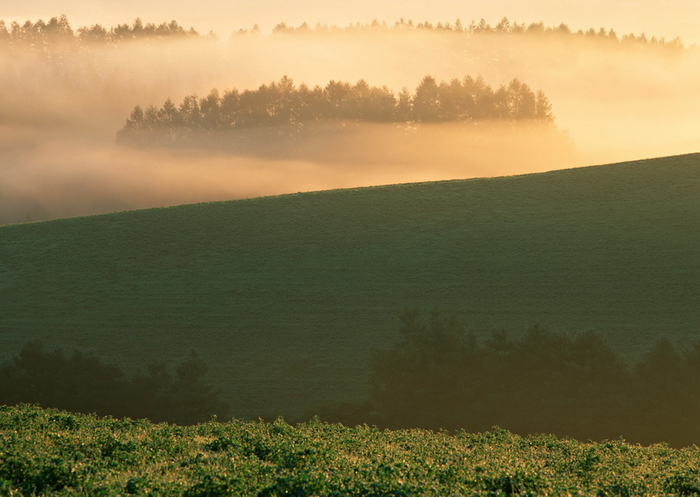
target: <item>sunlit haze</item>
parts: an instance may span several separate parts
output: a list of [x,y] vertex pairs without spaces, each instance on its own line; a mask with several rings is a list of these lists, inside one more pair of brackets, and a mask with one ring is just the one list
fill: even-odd
[[159,22],[173,19],[204,32],[213,30],[220,35],[227,35],[232,31],[258,24],[264,29],[270,29],[279,22],[298,24],[302,22],[336,24],[378,21],[393,22],[403,17],[417,22],[427,20],[431,22],[480,19],[496,24],[504,15],[514,21],[529,22],[544,21],[547,25],[565,22],[578,29],[613,27],[618,31],[652,34],[669,38],[680,36],[689,43],[700,42],[700,2],[693,0],[563,0],[556,2],[545,0],[514,1],[510,0],[469,1],[455,0],[380,2],[375,0],[339,1],[304,0],[291,2],[282,0],[265,0],[242,2],[233,2],[221,0],[139,1],[76,0],[59,2],[52,0],[1,0],[0,9],[5,19],[22,21],[66,14],[77,26],[98,23],[109,25],[131,21],[136,16],[142,17],[144,21]]
[[[387,2],[258,1],[241,3],[212,0],[168,2],[104,1],[0,0],[0,17],[5,23],[45,20],[65,14],[74,30],[84,26],[130,24],[138,17],[148,24],[175,21],[204,35],[214,30],[218,40],[204,39],[93,45],[44,57],[34,48],[0,52],[0,162],[0,224],[6,223],[184,203],[366,185],[518,174],[700,151],[700,46],[700,1],[591,1]],[[426,74],[443,81],[479,75],[495,89],[516,78],[547,95],[555,118],[556,136],[523,128],[515,134],[498,125],[484,125],[469,132],[450,126],[425,126],[407,151],[397,149],[392,125],[368,125],[312,154],[270,158],[269,154],[237,155],[218,150],[135,149],[118,146],[114,139],[134,107],[160,106],[170,97],[177,106],[186,95],[206,96],[213,89],[254,90],[287,75],[297,84],[325,86],[331,80],[355,83],[362,78],[373,86],[414,90]],[[679,37],[686,48],[670,49],[651,44],[630,45],[581,37],[494,36],[421,30],[370,30],[329,34],[271,34],[277,23],[338,25],[405,20],[468,23],[482,19],[494,26],[504,17],[519,23],[566,24],[572,31],[613,29],[620,38],[629,33],[669,41]],[[258,24],[262,34],[231,36],[239,30]]]

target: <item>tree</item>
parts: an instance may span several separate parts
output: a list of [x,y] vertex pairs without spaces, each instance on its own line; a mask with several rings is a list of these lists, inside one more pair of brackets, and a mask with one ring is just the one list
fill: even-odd
[[396,107],[396,118],[400,121],[404,122],[412,120],[413,110],[413,98],[411,94],[407,88],[404,88],[399,92]]
[[189,129],[200,129],[202,121],[202,116],[198,98],[197,95],[189,95],[184,98],[178,109],[181,120]]
[[144,123],[144,113],[142,108],[138,104],[133,110],[130,115],[130,116],[127,120],[126,128],[135,129],[142,127]]
[[441,109],[439,97],[440,92],[435,78],[429,76],[425,76],[416,90],[413,102],[413,113],[416,120],[424,122],[434,122],[441,119]]
[[240,96],[237,90],[234,89],[225,91],[220,101],[220,107],[221,119],[220,121],[224,129],[236,127],[239,123],[240,107]]
[[209,95],[200,101],[201,120],[203,128],[209,130],[217,130],[221,125],[221,119],[222,115],[221,110],[221,99],[218,90],[214,89],[209,94]]
[[545,95],[543,91],[539,90],[536,95],[535,112],[535,119],[541,122],[548,123],[552,123],[554,119],[552,111],[552,107],[549,101]]
[[507,88],[507,95],[508,117],[515,120],[531,119],[535,119],[537,114],[537,98],[527,85],[523,83],[516,78],[511,81]]
[[298,110],[297,94],[293,80],[285,74],[278,82],[273,82],[269,87],[269,100],[267,110],[272,122],[279,125],[292,124],[296,122],[299,111]]
[[[521,433],[547,432],[582,438],[616,438],[625,431],[619,416],[630,407],[622,397],[628,386],[626,369],[617,356],[597,333],[586,333],[575,337],[552,331],[545,327],[537,325],[527,330],[523,336],[515,340],[499,337],[488,342],[486,348],[489,358],[484,361],[488,366],[483,373],[491,385],[488,404],[492,406],[490,417],[495,423]],[[508,409],[509,404],[518,409]]]
[[466,336],[462,323],[453,315],[448,315],[435,308],[425,319],[418,309],[408,309],[401,314],[400,339],[395,348],[377,354],[373,362],[371,381],[373,406],[381,413],[386,424],[395,427],[456,428],[464,425],[462,409],[462,387],[464,376],[468,371],[469,360],[473,352],[469,350],[477,345],[472,335]]
[[104,42],[108,40],[109,34],[108,30],[98,23],[89,28],[84,27],[78,28],[78,36],[79,40],[89,42],[100,43]]
[[168,98],[164,103],[161,109],[157,112],[159,125],[167,129],[171,129],[182,124],[180,113],[171,99]]
[[207,364],[193,348],[187,357],[175,367],[175,375],[169,390],[165,392],[172,404],[176,406],[175,412],[171,417],[172,422],[179,424],[193,424],[204,420],[212,414],[220,414],[225,412],[226,406],[219,398],[220,392],[212,387],[205,379],[209,369]]
[[697,423],[697,414],[700,409],[697,395],[693,395],[693,391],[697,389],[697,377],[690,368],[698,368],[691,359],[697,359],[697,351],[698,345],[685,356],[685,360],[668,339],[660,338],[637,365],[634,371],[634,395],[635,403],[633,407],[634,418],[630,424],[635,431],[635,438],[645,443],[653,443],[663,441],[679,446],[691,439],[695,443],[700,442],[700,430]]

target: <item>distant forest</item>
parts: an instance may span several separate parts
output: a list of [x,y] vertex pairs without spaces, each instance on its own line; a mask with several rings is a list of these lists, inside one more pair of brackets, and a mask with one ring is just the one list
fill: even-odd
[[48,349],[40,341],[29,341],[16,356],[0,364],[0,405],[11,405],[23,403],[34,403],[77,412],[136,418],[147,418],[155,422],[169,422],[181,424],[192,424],[209,420],[212,415],[225,415],[229,408],[219,397],[219,393],[205,379],[208,369],[207,363],[192,350],[186,359],[171,368],[162,363],[154,362],[129,377],[120,366],[106,362],[92,354],[75,350],[69,355],[59,348]]
[[339,81],[331,81],[323,88],[319,86],[310,89],[305,83],[297,87],[287,75],[276,82],[241,92],[235,89],[226,91],[222,95],[214,88],[207,97],[187,96],[177,107],[170,98],[160,108],[150,106],[144,110],[139,106],[135,107],[122,130],[118,134],[118,142],[134,145],[174,142],[191,132],[210,132],[308,123],[324,121],[357,121],[383,123],[478,121],[527,121],[549,124],[553,122],[551,105],[542,91],[535,92],[517,78],[494,91],[481,77],[474,78],[470,76],[439,83],[432,76],[425,76],[413,94],[404,88],[397,96],[387,87],[370,86],[364,79],[355,84]]
[[[296,27],[281,22],[274,27],[273,34],[283,34],[377,32],[405,32],[416,31],[481,35],[553,35],[602,40],[629,46],[636,45],[656,46],[674,49],[683,49],[684,45],[678,37],[672,40],[651,36],[630,34],[619,35],[612,29],[602,28],[573,31],[565,22],[555,26],[546,26],[543,22],[523,23],[511,22],[505,17],[493,27],[483,19],[479,21],[472,20],[467,26],[459,20],[434,24],[427,21],[415,23],[411,20],[401,19],[392,24],[375,20],[371,23],[356,23],[341,27],[334,25],[318,24],[312,26],[305,22]],[[174,20],[158,24],[144,23],[138,16],[132,24],[124,23],[109,28],[98,24],[73,29],[65,14],[47,21],[41,20],[34,22],[28,20],[22,24],[15,21],[8,23],[0,19],[0,46],[25,46],[36,48],[69,43],[118,43],[131,40],[169,38],[218,38],[212,31],[204,37],[193,28],[186,29]],[[250,29],[240,29],[232,35],[259,35],[261,31],[257,24]]]
[[4,20],[0,20],[0,47],[7,46],[26,46],[34,48],[39,48],[54,45],[64,45],[68,43],[116,43],[124,41],[151,38],[197,38],[202,36],[193,28],[186,29],[178,24],[175,20],[157,25],[152,23],[143,24],[140,18],[136,18],[133,24],[119,24],[108,29],[99,24],[88,27],[81,27],[74,31],[65,15],[59,17],[54,17],[47,21],[40,20],[33,22],[29,20],[22,24],[14,21],[8,26]]
[[497,331],[484,340],[477,340],[456,316],[435,310],[427,314],[409,308],[402,315],[399,341],[394,347],[375,354],[371,370],[371,394],[368,402],[323,409],[320,414],[324,420],[349,425],[367,423],[390,429],[412,428],[484,431],[496,425],[520,434],[547,433],[584,440],[614,439],[621,436],[630,442],[647,444],[663,442],[679,447],[700,443],[700,340],[684,351],[678,351],[669,340],[660,337],[635,364],[627,363],[607,344],[602,335],[592,332],[575,335],[561,334],[536,324],[519,337]]
[[[476,432],[484,432],[496,425],[519,434],[549,433],[581,440],[610,440],[622,437],[631,442],[646,444],[664,442],[677,447],[700,444],[700,340],[682,353],[662,337],[635,363],[627,363],[606,343],[602,335],[591,332],[576,335],[560,334],[539,325],[518,336],[497,331],[478,341],[455,316],[435,310],[427,314],[409,308],[401,315],[400,339],[393,348],[376,351],[369,370],[370,395],[367,401],[330,406],[318,406],[308,414],[330,422],[341,422],[347,426],[366,424],[392,429],[416,428]],[[18,354],[0,364],[0,405],[31,403],[78,412],[190,424],[206,421],[215,415],[223,419],[239,406],[231,406],[222,401],[218,389],[207,380],[208,361],[194,352],[172,368],[154,362],[129,377],[121,367],[79,350],[67,354],[59,348],[48,349],[40,342],[28,342]]]
[[[634,44],[653,45],[679,49],[685,47],[678,36],[672,40],[654,37],[648,38],[645,34],[637,35],[630,33],[619,36],[613,29],[602,28],[575,31],[563,22],[556,26],[547,26],[542,22],[534,22],[529,24],[512,22],[505,17],[493,27],[483,19],[478,21],[472,20],[469,25],[464,25],[459,18],[454,23],[446,22],[440,22],[433,24],[427,21],[415,23],[411,19],[407,20],[402,18],[392,25],[376,20],[369,24],[357,23],[341,27],[334,25],[317,24],[313,27],[305,22],[296,27],[290,26],[283,22],[277,24],[273,30],[273,34],[312,33],[377,31],[419,31],[473,34],[504,35],[562,35],[582,38],[605,40],[627,44]],[[237,34],[254,34],[259,33],[259,28],[256,24],[251,30],[240,30]]]

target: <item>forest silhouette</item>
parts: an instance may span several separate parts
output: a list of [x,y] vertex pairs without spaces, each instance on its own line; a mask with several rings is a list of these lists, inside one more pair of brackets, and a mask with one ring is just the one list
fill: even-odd
[[[633,33],[618,35],[614,29],[598,28],[572,30],[565,22],[551,27],[542,22],[520,23],[511,21],[506,16],[493,26],[483,20],[471,20],[469,24],[464,24],[461,19],[434,23],[428,21],[418,22],[402,18],[392,24],[375,20],[371,23],[354,23],[344,26],[330,25],[318,23],[312,26],[306,21],[295,27],[281,21],[272,30],[272,35],[293,35],[392,31],[408,32],[415,31],[472,35],[497,35],[562,36],[592,39],[629,46],[640,45],[650,45],[673,49],[685,48],[679,36],[670,41],[662,37],[647,37],[644,33],[637,35]],[[119,43],[134,40],[176,38],[203,38],[193,27],[187,29],[174,20],[158,23],[144,23],[139,16],[131,23],[123,23],[108,27],[98,24],[73,29],[66,15],[60,15],[45,21],[41,19],[33,22],[29,19],[23,23],[0,20],[0,46],[27,45],[36,48],[68,43]],[[244,35],[262,35],[258,24],[249,29],[240,28],[233,33],[233,37]],[[210,31],[205,37],[214,39],[218,36]]]
[[170,422],[180,424],[192,424],[209,420],[212,415],[224,415],[228,408],[219,398],[219,393],[204,379],[208,369],[205,361],[192,350],[189,356],[171,369],[161,362],[155,362],[128,377],[120,366],[105,362],[93,354],[75,350],[69,355],[59,348],[49,349],[40,341],[29,341],[16,356],[0,365],[0,404],[11,405],[22,403],[33,403],[80,413],[93,413],[118,417],[145,418],[155,422]]
[[19,45],[41,48],[69,43],[116,43],[132,40],[160,38],[196,38],[202,36],[193,28],[185,29],[174,20],[160,24],[148,23],[144,24],[140,18],[136,18],[131,25],[125,23],[114,26],[108,29],[100,24],[73,29],[65,14],[45,21],[40,19],[35,22],[28,20],[22,24],[14,21],[8,26],[4,20],[0,20],[0,46],[8,46]]
[[[555,26],[547,26],[543,22],[519,23],[510,21],[507,17],[503,17],[494,27],[481,18],[479,21],[473,20],[466,26],[459,18],[452,22],[447,21],[434,23],[426,21],[416,23],[411,19],[402,18],[392,25],[375,20],[371,23],[356,23],[341,27],[334,25],[329,26],[321,23],[312,26],[305,22],[295,27],[283,22],[278,23],[273,29],[273,34],[284,35],[322,34],[346,32],[371,31],[395,31],[408,32],[415,31],[479,35],[496,35],[563,36],[592,39],[629,46],[640,45],[651,45],[674,49],[680,49],[685,48],[679,36],[670,41],[662,37],[658,38],[654,36],[648,38],[644,33],[637,35],[630,33],[619,36],[614,29],[599,28],[572,30],[567,24],[563,22]],[[236,33],[245,35],[259,34],[259,28],[256,24],[251,30],[241,29]]]
[[325,122],[351,121],[379,123],[425,123],[499,121],[551,124],[554,119],[551,105],[542,91],[535,92],[526,84],[516,79],[494,91],[481,77],[474,78],[470,76],[439,83],[432,76],[425,76],[412,95],[405,87],[397,96],[387,87],[370,86],[364,79],[355,84],[339,81],[331,81],[324,87],[309,88],[305,83],[296,87],[291,78],[284,76],[278,81],[260,87],[256,90],[226,90],[222,96],[216,88],[207,97],[187,96],[177,107],[170,98],[159,108],[152,105],[143,110],[141,106],[136,106],[118,136],[118,143],[133,145],[157,145],[182,144],[183,139],[249,128],[264,128],[279,126],[302,128],[306,125]]
[[322,409],[322,419],[351,425],[366,423],[392,429],[414,428],[458,430],[480,432],[499,426],[519,434],[549,433],[585,441],[624,438],[630,442],[648,444],[662,442],[678,447],[700,443],[700,428],[696,422],[700,408],[700,341],[683,353],[677,351],[669,340],[661,337],[637,363],[629,364],[621,359],[600,334],[591,332],[574,335],[558,333],[537,324],[518,337],[497,331],[481,342],[468,332],[457,317],[435,310],[427,314],[411,308],[401,315],[400,340],[393,348],[377,352],[372,363],[370,399],[364,403],[346,404]]
[[[496,425],[519,434],[549,433],[585,441],[623,438],[634,443],[649,444],[663,442],[679,447],[700,443],[700,428],[695,421],[700,405],[700,341],[681,354],[670,341],[662,337],[635,364],[624,362],[599,333],[562,334],[536,324],[518,337],[498,330],[480,342],[455,316],[436,310],[426,314],[416,309],[408,309],[401,314],[400,339],[394,348],[376,351],[370,370],[370,397],[366,401],[321,407],[309,415],[318,415],[325,421],[352,425],[367,424],[390,429],[419,428],[437,430],[484,432]],[[39,341],[28,342],[16,356],[0,365],[0,404],[32,403],[77,412],[165,421],[185,425],[228,416],[229,407],[219,399],[219,392],[206,381],[207,361],[194,353],[171,369],[160,363],[151,364],[129,377],[119,366],[105,362],[92,354],[75,350],[70,355],[58,348],[49,350]]]

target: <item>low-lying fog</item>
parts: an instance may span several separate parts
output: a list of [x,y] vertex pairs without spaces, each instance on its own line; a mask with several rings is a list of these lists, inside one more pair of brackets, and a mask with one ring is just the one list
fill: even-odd
[[[408,32],[242,35],[223,40],[135,41],[114,46],[98,45],[28,50],[17,47],[0,55],[0,224],[156,206],[323,189],[430,180],[507,175],[700,151],[700,48],[675,49],[575,37],[494,35],[412,31]],[[211,89],[254,89],[288,74],[296,84],[325,85],[331,80],[354,82],[363,78],[372,86],[386,85],[397,93],[405,87],[413,91],[426,74],[440,81],[480,75],[494,88],[516,78],[545,93],[551,102],[559,134],[527,129],[514,133],[504,126],[479,126],[470,131],[447,125],[422,126],[408,148],[395,146],[396,125],[366,125],[356,128],[345,140],[327,144],[315,153],[289,157],[235,156],[225,151],[136,149],[117,146],[114,138],[135,105],[161,105],[169,97],[177,104],[188,94],[207,95]]]

